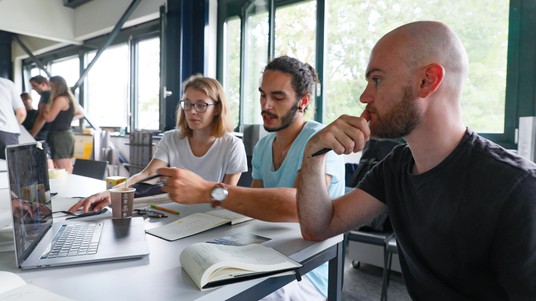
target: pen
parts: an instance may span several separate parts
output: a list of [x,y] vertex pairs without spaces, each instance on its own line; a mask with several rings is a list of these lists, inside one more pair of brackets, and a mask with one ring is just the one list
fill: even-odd
[[310,155],[309,158],[315,157],[326,153],[332,150],[333,149],[328,148],[324,148]]
[[166,212],[178,215],[180,214],[180,212],[175,210],[170,209],[153,204],[151,204],[150,207],[154,209],[160,210]]

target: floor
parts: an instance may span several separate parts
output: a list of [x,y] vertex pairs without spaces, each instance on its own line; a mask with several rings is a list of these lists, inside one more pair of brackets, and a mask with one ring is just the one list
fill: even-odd
[[[352,266],[352,259],[346,256],[345,262],[342,301],[379,301],[381,296],[382,276],[383,269],[374,265],[366,264],[361,264],[357,269]],[[410,301],[411,299],[408,294],[400,272],[392,271],[391,273],[388,291],[388,300],[395,301]]]

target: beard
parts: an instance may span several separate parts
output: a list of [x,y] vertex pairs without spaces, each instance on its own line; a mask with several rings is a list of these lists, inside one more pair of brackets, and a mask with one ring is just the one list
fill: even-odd
[[[298,103],[295,104],[289,111],[287,114],[281,117],[281,123],[279,126],[275,127],[271,127],[271,128],[264,125],[264,129],[268,132],[275,132],[288,128],[293,122],[298,110]],[[262,114],[272,115],[270,116],[276,117],[275,115],[268,112],[262,112]]]
[[420,121],[420,117],[416,106],[413,101],[413,95],[410,86],[403,87],[403,94],[401,99],[389,110],[381,115],[377,113],[377,121],[373,123],[370,123],[371,135],[378,138],[387,138],[392,139],[404,137],[410,134]]

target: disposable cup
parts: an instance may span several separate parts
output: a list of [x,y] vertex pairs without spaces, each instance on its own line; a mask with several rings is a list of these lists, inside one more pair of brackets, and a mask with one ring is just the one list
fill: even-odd
[[128,187],[128,188],[123,187],[121,188],[113,188],[108,190],[111,196],[112,216],[114,218],[130,218],[132,215],[134,198],[135,188]]

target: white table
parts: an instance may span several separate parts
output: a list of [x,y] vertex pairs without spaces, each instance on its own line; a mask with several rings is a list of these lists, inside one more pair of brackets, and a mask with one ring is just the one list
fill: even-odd
[[[339,300],[342,286],[342,262],[343,258],[342,235],[320,242],[307,241],[302,239],[298,223],[271,223],[254,220],[234,226],[224,226],[186,238],[171,242],[147,234],[150,250],[150,255],[141,259],[115,261],[102,263],[33,270],[19,270],[16,266],[13,252],[0,253],[0,269],[16,273],[27,282],[55,293],[77,300],[160,300],[256,300],[294,280],[294,276],[263,278],[229,285],[201,292],[180,265],[179,256],[183,248],[194,243],[201,242],[239,232],[246,232],[268,237],[273,239],[263,244],[274,248],[304,265],[302,269],[303,274],[325,262],[330,261],[330,291],[329,300]],[[60,196],[84,196],[100,191],[105,184],[101,181],[70,174],[66,179],[51,179],[51,192],[58,192]],[[170,216],[165,219],[146,219],[146,229],[162,225],[195,212],[203,212],[211,209],[208,204],[191,205],[169,204],[182,213],[178,216]]]

